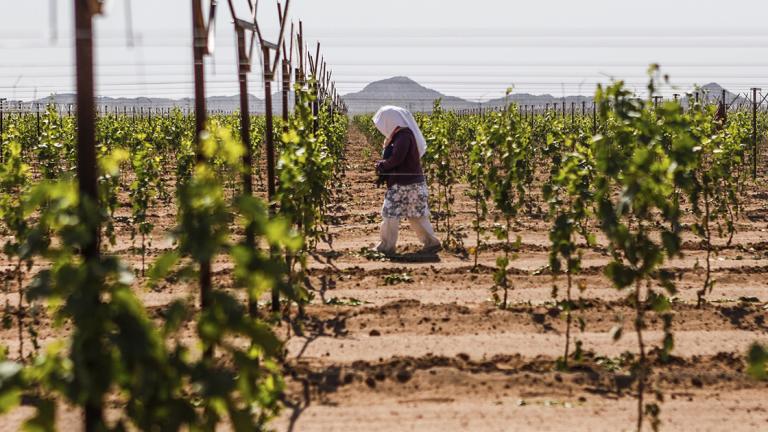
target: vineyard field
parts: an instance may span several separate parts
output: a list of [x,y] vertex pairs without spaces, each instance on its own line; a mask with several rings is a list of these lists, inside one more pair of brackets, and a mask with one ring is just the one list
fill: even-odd
[[[584,244],[580,272],[573,276],[580,287],[578,316],[586,326],[572,335],[580,342],[581,358],[568,371],[558,368],[566,327],[563,308],[552,295],[552,285],[563,286],[563,277],[554,278],[550,267],[551,221],[544,210],[535,207],[546,201],[541,192],[547,174],[539,170],[531,181],[531,202],[538,203],[515,218],[510,231],[519,238],[508,273],[512,285],[504,309],[493,298],[498,254],[506,248],[493,234],[494,210],[480,222],[484,229],[478,248],[474,231],[475,201],[464,178],[454,181],[450,226],[439,210],[432,211],[441,238],[456,241],[437,257],[420,256],[415,236],[406,229],[402,234],[399,256],[391,258],[373,252],[377,239],[382,190],[373,185],[372,166],[377,158],[378,140],[366,137],[359,122],[353,122],[346,137],[344,167],[324,212],[328,230],[308,259],[306,284],[311,295],[303,318],[271,323],[274,333],[285,342],[285,404],[273,426],[280,430],[392,430],[408,425],[406,430],[504,430],[513,423],[516,430],[560,430],[564,418],[586,430],[611,430],[634,421],[636,401],[630,371],[631,353],[637,353],[637,340],[630,331],[634,309],[603,271],[611,261],[606,236],[598,233],[592,246]],[[745,353],[754,342],[768,344],[765,287],[768,282],[768,216],[763,205],[768,190],[760,182],[746,184],[733,238],[714,237],[718,253],[711,261],[711,273],[717,284],[702,307],[697,307],[697,292],[705,281],[706,248],[692,232],[681,233],[682,254],[663,265],[677,274],[673,327],[675,342],[671,360],[662,361],[659,351],[650,354],[653,371],[649,378],[665,396],[661,420],[667,429],[717,430],[726,423],[733,431],[759,430],[768,420],[764,407],[765,384],[746,375]],[[137,271],[143,267],[127,188],[117,194],[113,242],[107,249]],[[151,288],[139,282],[132,285],[135,294],[158,325],[174,299],[198,297],[196,283],[169,279]],[[152,228],[146,239],[146,261],[151,263],[176,246],[169,235],[177,223],[177,207],[157,201],[146,212]],[[214,286],[245,300],[236,287],[235,264],[224,254],[212,263]],[[43,346],[68,334],[69,326],[55,327],[45,312],[26,325],[35,328],[37,343]],[[665,333],[661,319],[651,318],[644,333],[648,346],[661,346]],[[62,406],[57,415],[60,429],[76,428],[81,418],[77,410]],[[0,333],[12,359],[19,348],[17,328],[10,324]],[[16,430],[31,409],[19,408],[2,418],[9,430]],[[1,301],[15,305],[18,293],[10,279]],[[187,326],[177,336],[182,340],[195,340],[195,329]],[[36,264],[27,271],[28,284],[44,264]],[[175,188],[174,175],[163,177],[168,191]],[[119,401],[107,402],[107,416],[119,407]],[[696,223],[691,214],[681,217],[684,227]],[[612,336],[620,326],[626,334],[617,342]],[[256,195],[266,197],[264,185],[257,182]],[[13,262],[5,259],[3,268],[13,268]],[[422,124],[436,117],[423,117]],[[268,294],[259,303],[269,303]]]
[[[602,1],[488,2],[480,7],[450,0],[394,0],[381,4],[341,1],[168,0],[13,2],[1,16],[3,71],[0,75],[0,432],[349,432],[768,431],[768,85],[765,81],[768,3],[734,0],[726,5],[649,0],[632,8],[608,8]],[[738,27],[722,18],[740,16]]]

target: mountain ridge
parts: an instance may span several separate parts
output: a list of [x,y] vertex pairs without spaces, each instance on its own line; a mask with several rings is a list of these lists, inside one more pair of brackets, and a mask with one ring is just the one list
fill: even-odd
[[[563,97],[556,97],[550,94],[511,93],[507,96],[479,103],[448,95],[427,87],[408,77],[396,76],[389,78],[371,82],[358,92],[354,92],[341,96],[351,114],[373,112],[383,105],[397,105],[415,111],[430,112],[436,100],[441,100],[442,107],[448,110],[457,110],[483,108],[501,108],[512,102],[521,105],[543,107],[547,105],[561,107],[564,101],[567,109],[574,107],[578,112],[582,107],[582,103],[591,104],[594,97],[582,95],[571,95]],[[131,108],[152,110],[176,107],[191,107],[195,104],[192,98],[177,99],[149,97],[96,97],[96,106],[100,109],[106,107],[109,111],[118,110],[127,110]],[[240,109],[239,94],[229,96],[210,96],[206,98],[208,111],[234,112]],[[24,105],[55,103],[65,105],[75,103],[76,95],[71,93],[50,95],[30,102],[23,102]],[[720,98],[724,88],[714,81],[700,87],[710,100]],[[249,93],[249,104],[251,113],[263,113],[265,109],[264,100]],[[726,99],[729,104],[740,104],[748,101],[739,95],[726,90]],[[279,114],[282,110],[282,94],[276,91],[273,95],[273,112]],[[293,108],[293,92],[289,96],[289,109]],[[683,105],[688,105],[690,101],[684,96],[682,100]],[[9,106],[13,106],[19,101],[11,101]]]

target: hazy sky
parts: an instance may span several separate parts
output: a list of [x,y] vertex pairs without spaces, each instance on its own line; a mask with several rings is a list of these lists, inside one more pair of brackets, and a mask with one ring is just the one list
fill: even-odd
[[[477,100],[498,97],[511,85],[518,92],[564,94],[591,93],[596,82],[621,77],[640,90],[644,86],[647,64],[658,61],[681,87],[716,81],[737,92],[753,86],[768,88],[768,2],[756,0],[538,0],[534,1],[490,0],[292,0],[290,17],[304,22],[305,34],[309,42],[320,41],[341,93],[357,91],[370,81],[403,74],[444,93]],[[191,0],[130,0],[130,20],[124,0],[106,0],[106,14],[96,19],[97,92],[102,96],[192,96],[191,37]],[[73,92],[72,0],[0,0],[0,97],[29,99],[57,92]],[[233,29],[226,0],[219,0],[215,56],[207,61],[208,95],[236,94],[237,88]],[[274,33],[277,19],[274,1],[261,2],[259,20]],[[251,92],[260,96],[259,72],[251,74]],[[238,5],[247,5],[247,0],[233,0]],[[127,27],[133,27],[132,38],[128,37]]]

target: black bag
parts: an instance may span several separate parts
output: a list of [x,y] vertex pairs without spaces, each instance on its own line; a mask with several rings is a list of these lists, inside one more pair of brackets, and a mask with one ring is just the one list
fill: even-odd
[[[385,147],[382,153],[382,159],[385,160],[389,159],[392,155],[394,147],[391,143]],[[378,177],[375,184],[379,187],[386,183],[386,178],[384,174],[378,172]]]

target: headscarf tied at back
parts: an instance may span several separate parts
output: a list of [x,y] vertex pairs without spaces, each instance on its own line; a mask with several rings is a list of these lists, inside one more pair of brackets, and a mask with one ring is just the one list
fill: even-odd
[[427,143],[412,114],[407,110],[403,108],[394,106],[382,106],[373,117],[373,121],[378,130],[386,137],[390,137],[393,131],[397,128],[409,128],[414,134],[420,157],[423,157],[426,152],[427,147]]

